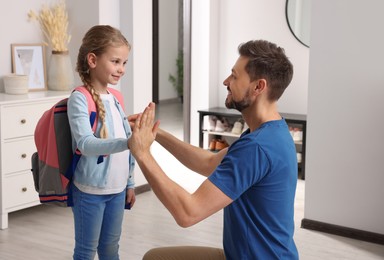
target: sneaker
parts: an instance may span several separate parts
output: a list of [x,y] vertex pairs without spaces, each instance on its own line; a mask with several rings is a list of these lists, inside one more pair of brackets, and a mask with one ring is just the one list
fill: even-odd
[[218,132],[224,132],[228,130],[229,128],[229,124],[227,119],[225,118],[220,118],[222,119],[218,119],[216,123],[215,131]]
[[243,125],[241,122],[237,121],[238,122],[235,122],[233,127],[231,131],[232,134],[240,135],[242,133]]
[[209,117],[209,122],[208,131],[215,131],[217,121],[217,117],[215,116],[209,116],[208,119]]
[[212,139],[210,142],[209,146],[209,150],[211,151],[215,151],[216,150],[216,146],[217,140],[216,139]]
[[226,140],[222,139],[218,139],[216,142],[215,149],[215,151],[219,151],[229,146],[229,145]]
[[294,128],[293,131],[293,140],[296,142],[301,142],[302,140],[303,133],[302,130],[301,130],[298,128]]
[[297,162],[300,163],[302,162],[302,154],[300,153],[295,154],[297,155]]

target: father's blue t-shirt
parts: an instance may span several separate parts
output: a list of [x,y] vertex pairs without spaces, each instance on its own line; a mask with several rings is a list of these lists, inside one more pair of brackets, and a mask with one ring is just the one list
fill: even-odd
[[225,254],[227,260],[254,259],[298,259],[298,253],[293,239],[294,229],[294,202],[297,179],[297,164],[296,149],[285,120],[281,119],[264,123],[259,128],[252,132],[247,131],[229,147],[228,153],[214,172],[210,175],[209,180],[234,201],[224,209],[224,232],[223,243]]

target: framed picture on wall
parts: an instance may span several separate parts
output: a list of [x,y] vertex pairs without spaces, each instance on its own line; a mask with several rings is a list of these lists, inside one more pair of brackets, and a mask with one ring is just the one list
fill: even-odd
[[11,44],[12,68],[12,72],[16,74],[27,75],[29,76],[29,81],[28,85],[30,91],[46,90],[47,88],[46,72],[45,53],[44,44]]

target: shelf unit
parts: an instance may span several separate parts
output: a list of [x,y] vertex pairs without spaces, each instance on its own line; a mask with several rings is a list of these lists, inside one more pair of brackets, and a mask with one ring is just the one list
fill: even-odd
[[[231,110],[224,107],[214,107],[208,109],[198,110],[199,116],[199,146],[203,148],[206,146],[205,141],[208,143],[213,136],[217,136],[228,137],[234,139],[238,138],[239,135],[232,134],[231,132],[222,132],[210,131],[204,128],[204,117],[209,116],[224,117],[232,121],[236,121],[242,117],[241,113],[236,110]],[[285,113],[280,113],[290,127],[294,128],[298,128],[302,132],[302,136],[301,141],[295,141],[296,151],[301,154],[301,162],[298,163],[298,177],[304,180],[305,178],[305,163],[306,141],[306,115],[299,114]],[[203,138],[206,136],[208,138]]]

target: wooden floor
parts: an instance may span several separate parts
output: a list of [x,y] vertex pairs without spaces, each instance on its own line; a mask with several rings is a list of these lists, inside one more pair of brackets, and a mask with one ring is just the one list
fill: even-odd
[[[221,212],[209,219],[189,229],[184,229],[177,226],[168,212],[158,201],[152,191],[141,194],[137,196],[137,203],[132,210],[126,210],[120,246],[120,253],[121,259],[141,259],[144,253],[152,247],[170,245],[198,245],[221,246],[221,222],[222,224]],[[42,205],[16,212],[10,214],[8,229],[0,231],[0,259],[11,260],[31,259],[35,260],[71,259],[72,257],[74,243],[73,218],[71,209]]]
[[[177,226],[172,217],[157,199],[151,190],[138,195],[135,207],[131,210],[126,210],[120,246],[120,259],[125,260],[140,260],[146,251],[154,247],[180,245],[194,245],[222,247],[222,215],[221,211],[191,228],[184,229]],[[9,228],[0,232],[0,260],[61,260],[72,259],[74,240],[73,218],[71,209],[52,206],[42,205],[12,213],[9,216]],[[300,228],[300,223],[304,216],[304,199],[305,181],[298,180],[295,205],[295,239],[301,259],[308,260],[363,260],[384,259],[384,246],[313,231]],[[157,157],[167,171],[177,172],[174,178],[188,190],[193,191],[199,184],[201,180],[187,172],[159,147],[155,146]],[[180,109],[172,109],[169,111],[180,111]],[[189,176],[187,181],[184,180],[187,175]],[[164,108],[164,111],[170,112]]]
[[[133,210],[126,210],[120,246],[120,255],[121,259],[139,260],[148,249],[155,247],[177,245],[197,245],[221,247],[222,243],[222,211],[188,229],[179,228],[169,213],[159,202],[151,190],[137,196],[137,202]],[[11,213],[9,219],[9,228],[0,232],[0,260],[20,260],[24,259],[39,260],[58,260],[72,259],[72,255],[74,243],[73,219],[71,209],[52,206],[41,205],[28,209]],[[296,230],[295,238],[301,259],[307,260],[342,259],[367,260],[384,259],[384,246],[312,231],[300,228],[300,222],[303,217],[304,192],[305,182],[299,179],[296,198],[295,213]]]

